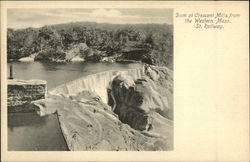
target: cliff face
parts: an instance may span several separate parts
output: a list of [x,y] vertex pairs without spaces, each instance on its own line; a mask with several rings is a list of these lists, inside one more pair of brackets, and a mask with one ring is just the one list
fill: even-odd
[[144,70],[144,75],[139,79],[134,80],[128,76],[118,75],[112,82],[111,91],[109,94],[109,98],[113,98],[109,103],[113,108],[115,113],[118,114],[120,120],[125,123],[129,124],[132,128],[143,131],[146,130],[151,132],[158,133],[162,136],[166,136],[168,134],[162,130],[158,129],[159,127],[163,127],[164,124],[168,124],[172,122],[173,117],[172,86],[172,73],[169,69],[165,68],[161,68],[150,66],[146,66]]
[[47,115],[57,111],[63,134],[70,150],[102,150],[106,151],[111,150],[131,150],[146,150],[150,151],[159,150],[173,150],[173,124],[172,120],[173,116],[172,99],[172,71],[166,68],[162,68],[151,66],[146,66],[140,69],[133,69],[126,71],[111,71],[90,76],[84,77],[53,89],[45,100],[35,101],[34,104],[40,108],[40,115]]

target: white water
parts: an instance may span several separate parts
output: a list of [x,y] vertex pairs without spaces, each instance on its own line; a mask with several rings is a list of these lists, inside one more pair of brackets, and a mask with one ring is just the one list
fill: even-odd
[[129,75],[135,80],[141,77],[144,73],[143,68],[139,68],[135,69],[122,70],[116,71],[118,70],[107,71],[86,76],[80,78],[61,85],[50,90],[48,94],[64,96],[70,97],[68,96],[73,96],[85,90],[93,92],[100,96],[103,102],[107,104],[108,98],[107,93],[107,89],[113,78],[120,74],[123,75]]

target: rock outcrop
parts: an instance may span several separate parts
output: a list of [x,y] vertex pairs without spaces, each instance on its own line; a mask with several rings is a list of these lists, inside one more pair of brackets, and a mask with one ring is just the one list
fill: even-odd
[[102,151],[127,151],[125,150],[133,151],[142,150],[146,151],[161,150],[171,150],[172,148],[171,144],[167,143],[168,139],[165,137],[161,137],[156,135],[144,133],[144,134],[139,131],[132,129],[129,125],[125,124],[120,121],[115,113],[111,111],[111,107],[101,101],[101,98],[92,93],[87,91],[83,91],[75,96],[67,97],[49,95],[47,99],[34,102],[40,109],[41,115],[45,115],[57,112],[59,118],[59,122],[64,136],[68,146],[71,151],[95,150]]
[[34,53],[34,54],[29,55],[31,56],[25,57],[18,59],[18,61],[23,62],[34,62],[35,57],[39,54],[38,53]]
[[172,71],[166,68],[147,65],[139,69],[131,69],[127,71],[111,71],[81,78],[58,87],[50,91],[48,97],[43,100],[33,102],[39,109],[40,115],[47,115],[57,112],[59,118],[59,122],[64,136],[70,150],[80,151],[85,150],[101,150],[105,151],[112,150],[112,151],[127,150],[131,151],[136,150],[152,151],[157,150],[173,150],[173,108],[172,95],[173,84]]
[[129,76],[119,75],[114,78],[109,95],[109,104],[113,107],[115,113],[118,114],[120,120],[125,123],[129,124],[134,129],[143,131],[144,130],[152,132],[157,133],[162,136],[166,136],[168,133],[157,128],[164,126],[162,125],[171,125],[173,117],[173,113],[172,90],[173,86],[172,85],[173,80],[171,70],[166,68],[162,68],[151,66],[145,66],[144,72],[145,74],[139,79],[134,80]]
[[84,54],[82,54],[90,48],[84,43],[80,43],[80,44],[75,45],[70,48],[70,49],[65,52],[66,53],[65,60],[74,62],[75,61],[84,61]]

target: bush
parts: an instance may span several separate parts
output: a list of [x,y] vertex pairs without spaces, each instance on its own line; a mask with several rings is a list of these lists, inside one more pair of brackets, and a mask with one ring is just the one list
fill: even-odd
[[65,53],[60,51],[56,51],[52,49],[50,50],[48,50],[40,52],[39,53],[35,58],[35,60],[44,61],[50,61],[54,62],[54,61],[56,62],[65,60],[66,53],[65,55]]

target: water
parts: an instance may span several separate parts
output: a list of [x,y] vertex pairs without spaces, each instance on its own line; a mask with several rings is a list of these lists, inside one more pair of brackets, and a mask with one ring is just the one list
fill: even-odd
[[58,120],[57,115],[53,114],[48,116],[41,117],[34,113],[9,113],[8,116],[8,150],[11,151],[64,151],[68,150],[68,148],[61,131]]
[[[8,67],[11,64],[13,65],[13,74],[14,78],[19,79],[37,79],[46,80],[48,89],[50,89],[62,84],[66,83],[70,81],[87,75],[110,70],[116,70],[132,68],[136,68],[142,66],[139,64],[130,64],[108,63],[55,63],[51,63],[31,62],[13,62],[9,63],[8,62]],[[8,72],[8,77],[9,75],[9,70]]]
[[[43,117],[41,117],[34,113],[14,113],[12,114],[8,114],[8,150],[13,151],[63,151],[67,150],[67,146],[63,137],[59,124],[58,119],[56,114],[51,115]],[[52,63],[30,62],[12,62],[7,65],[13,64],[13,73],[14,79],[37,79],[46,80],[47,84],[48,90],[55,87],[81,77],[100,72],[111,70],[119,70],[131,68],[137,68],[142,65],[136,64],[129,64],[107,63]],[[8,75],[9,77],[9,70]]]
[[123,75],[129,75],[131,79],[137,80],[135,79],[141,78],[143,71],[141,68],[136,68],[138,69],[134,69],[122,70],[118,72],[113,70],[108,71],[82,77],[74,80],[65,84],[63,84],[49,91],[50,94],[59,95],[70,96],[74,96],[81,92],[85,90],[89,91],[94,92],[97,94],[104,103],[108,103],[108,99],[107,88],[109,88],[110,84],[114,78],[116,76],[120,74]]

